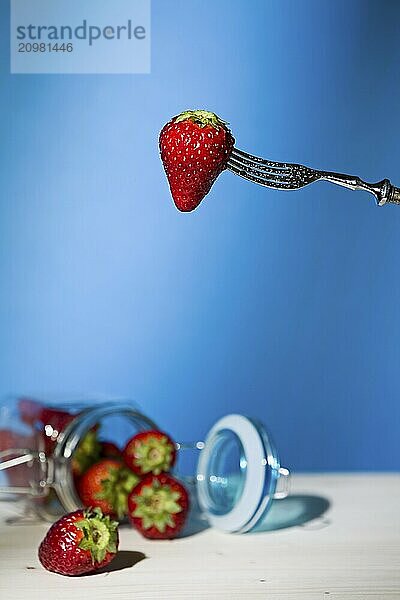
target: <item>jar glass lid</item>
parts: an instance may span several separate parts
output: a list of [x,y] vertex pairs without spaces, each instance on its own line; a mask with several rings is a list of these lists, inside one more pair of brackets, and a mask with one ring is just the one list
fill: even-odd
[[275,494],[277,482],[280,474],[280,463],[275,447],[268,433],[261,424],[241,415],[233,414],[222,418],[211,428],[205,440],[204,448],[201,452],[197,470],[197,481],[198,497],[201,508],[212,526],[228,532],[244,532],[250,530],[268,510]]

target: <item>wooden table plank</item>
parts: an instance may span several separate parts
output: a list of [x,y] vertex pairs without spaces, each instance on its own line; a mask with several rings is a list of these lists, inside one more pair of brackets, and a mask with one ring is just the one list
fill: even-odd
[[[58,600],[71,600],[74,594],[86,600],[170,600],[205,599],[238,600],[256,599],[285,600],[400,600],[400,476],[396,474],[349,474],[325,475],[295,475],[291,492],[296,496],[324,497],[331,504],[325,514],[304,524],[256,534],[230,535],[209,529],[190,537],[168,542],[148,542],[128,527],[123,527],[121,533],[121,557],[116,567],[130,566],[102,574],[78,578],[68,578],[49,573],[42,569],[37,559],[37,547],[47,528],[45,524],[19,526],[6,524],[6,516],[14,513],[15,506],[0,502],[0,596],[2,600],[42,600],[47,597]],[[293,502],[282,506],[277,515],[281,520],[283,512],[293,511]]]

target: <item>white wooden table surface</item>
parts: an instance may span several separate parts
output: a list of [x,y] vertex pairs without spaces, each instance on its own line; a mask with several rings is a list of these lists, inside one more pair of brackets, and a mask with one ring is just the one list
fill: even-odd
[[[302,524],[257,534],[231,535],[208,529],[191,537],[168,542],[148,542],[130,528],[121,528],[121,553],[114,570],[106,573],[78,578],[68,578],[46,572],[37,560],[37,548],[48,527],[44,524],[20,526],[6,524],[6,519],[16,508],[0,501],[0,600],[41,600],[49,598],[53,600],[144,600],[217,599],[242,600],[253,599],[284,600],[347,600],[400,599],[400,475],[345,474],[341,475],[298,475],[293,478],[292,492],[300,502],[308,502],[304,496],[315,496],[309,501],[322,507],[329,501],[330,505],[324,514]],[[275,518],[282,518],[283,512],[293,516],[296,498],[277,511]]]

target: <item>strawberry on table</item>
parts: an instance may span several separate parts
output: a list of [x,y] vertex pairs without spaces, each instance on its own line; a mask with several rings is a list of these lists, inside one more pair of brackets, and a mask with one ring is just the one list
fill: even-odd
[[143,536],[153,539],[170,539],[176,537],[184,526],[189,507],[189,500],[187,492],[181,483],[165,472],[160,475],[148,475],[133,489],[128,498],[128,516],[132,524]]
[[78,494],[84,506],[89,507],[99,507],[104,513],[120,519],[127,513],[127,499],[128,495],[140,479],[119,461],[114,459],[102,459],[87,470],[80,478],[78,484]]
[[47,534],[41,543],[38,551],[39,559],[44,568],[53,572],[69,576],[76,576],[95,571],[111,562],[117,552],[119,540],[118,533],[118,523],[111,520],[109,516],[104,516],[99,508],[92,510],[78,510],[64,516],[51,526]]
[[194,210],[208,193],[217,177],[227,166],[227,162],[232,151],[235,141],[226,123],[215,114],[204,110],[188,110],[175,117],[164,126],[160,134],[159,143],[161,157],[176,207],[183,212],[188,212]]
[[156,475],[170,470],[174,464],[176,457],[176,447],[173,441],[166,433],[156,430],[148,430],[137,434],[128,441],[123,452],[123,457],[126,465],[135,473],[140,476],[152,473]]

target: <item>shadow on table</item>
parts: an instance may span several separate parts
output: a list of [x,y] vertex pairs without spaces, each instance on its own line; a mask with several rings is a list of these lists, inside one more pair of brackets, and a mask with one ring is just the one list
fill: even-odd
[[[302,526],[310,530],[314,530],[324,528],[330,524],[330,520],[324,516],[331,503],[324,497],[312,495],[305,495],[293,494],[283,499],[274,501],[263,522],[249,533],[255,533],[271,531],[298,526]],[[198,506],[193,506],[186,525],[179,537],[186,537],[194,535],[210,527],[207,521],[202,515]]]
[[324,497],[309,495],[298,495],[294,494],[280,500],[275,500],[272,504],[264,523],[260,524],[253,532],[261,532],[272,531],[297,526],[303,526],[311,530],[324,528],[330,524],[330,520],[323,516],[330,506],[330,502]]
[[110,564],[89,575],[95,575],[108,573],[118,571],[135,566],[138,563],[147,558],[144,553],[136,551],[130,551],[120,550],[116,556]]

